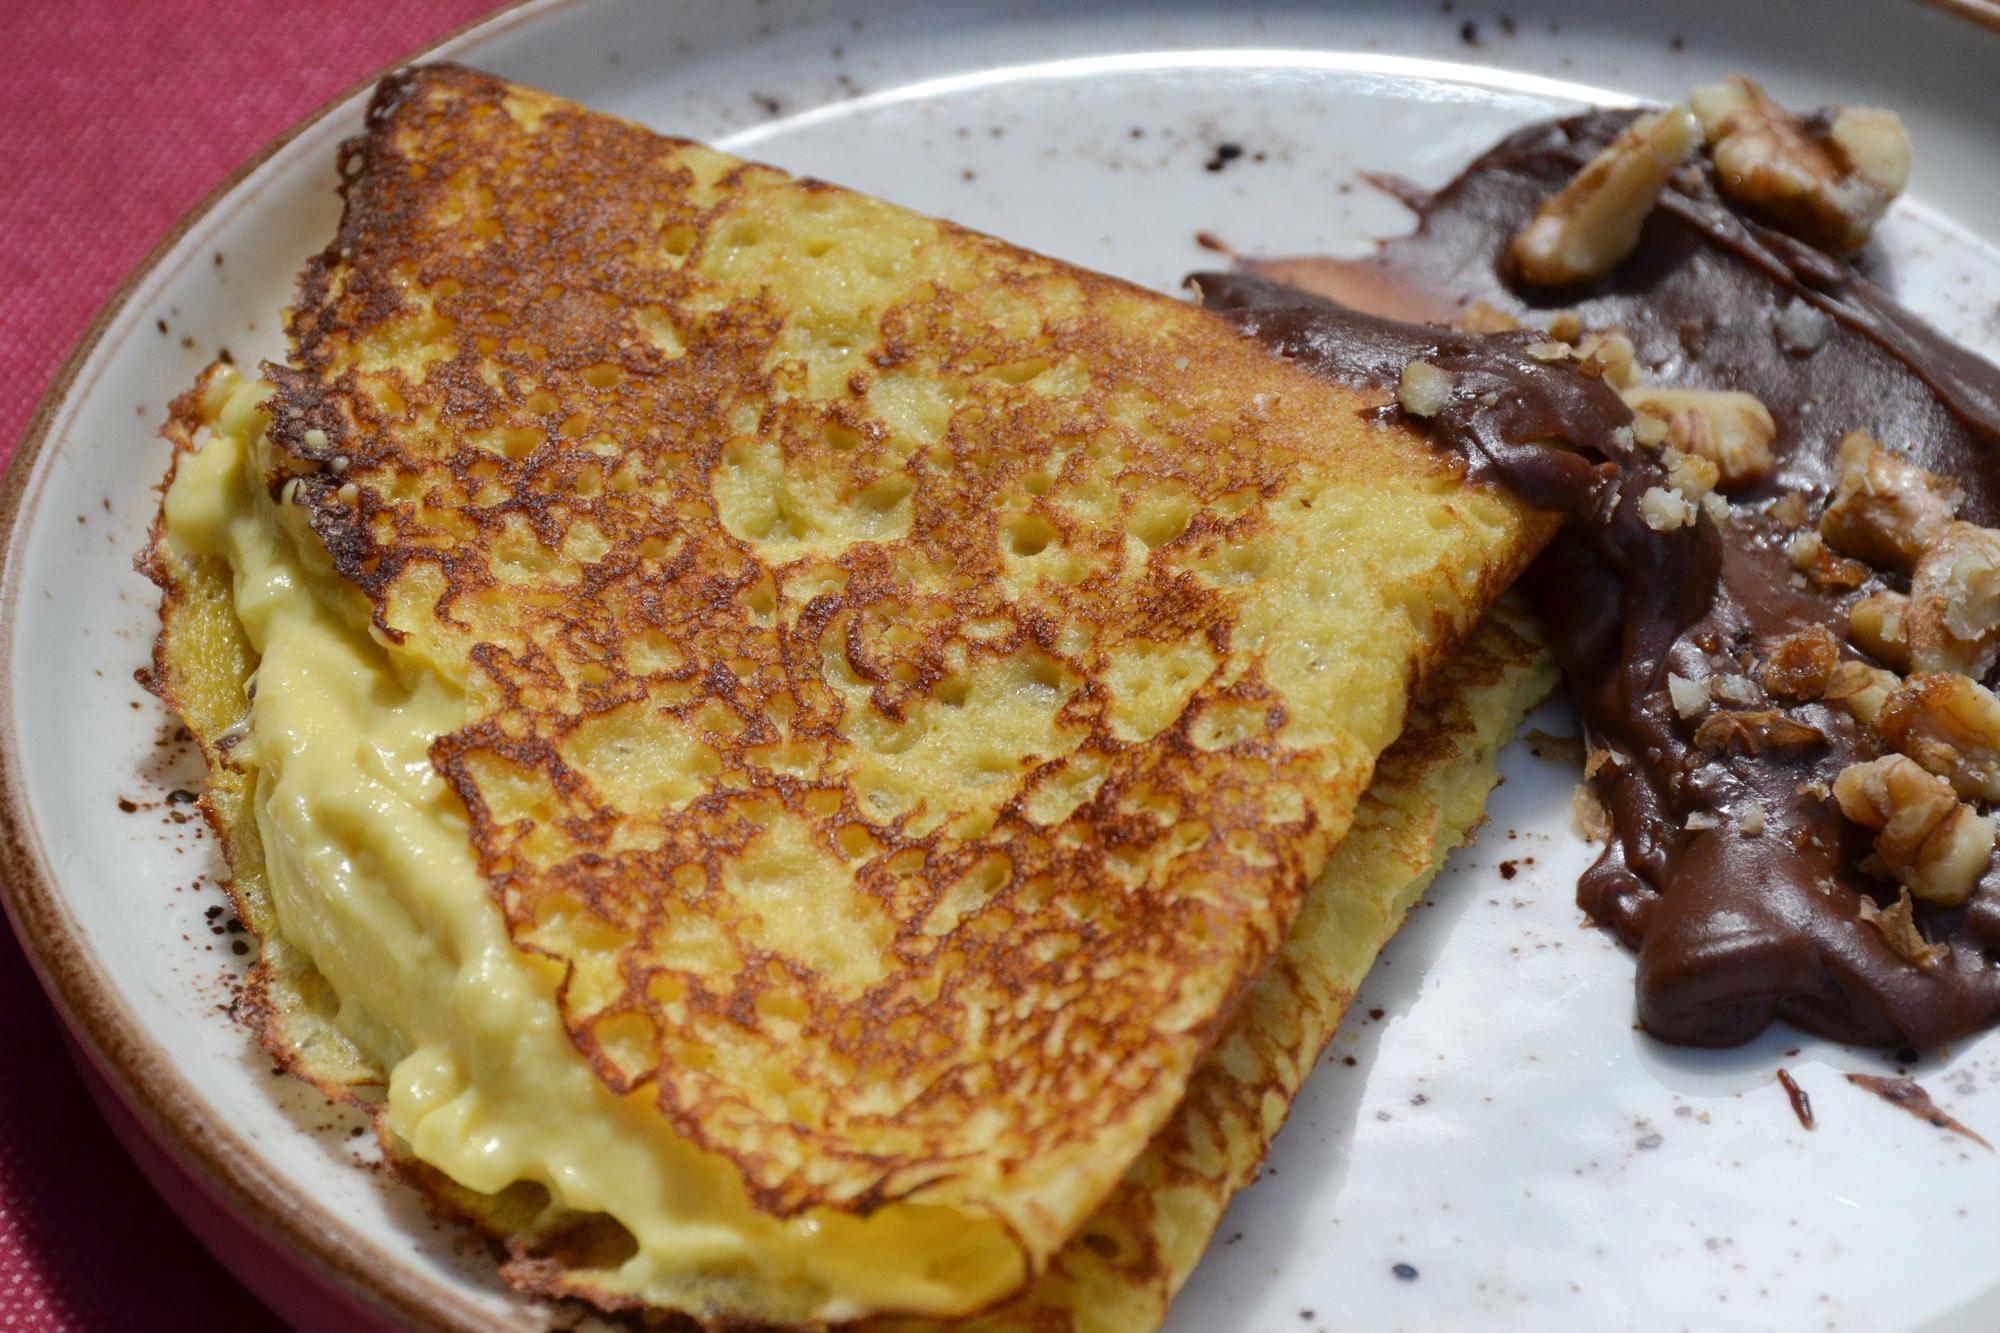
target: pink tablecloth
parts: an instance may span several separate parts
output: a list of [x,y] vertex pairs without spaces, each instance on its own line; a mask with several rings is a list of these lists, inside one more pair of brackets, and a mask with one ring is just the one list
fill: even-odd
[[[0,83],[0,412],[0,459],[11,452],[43,389],[98,305],[171,224],[241,161],[334,93],[494,6],[494,0],[320,0],[82,0],[76,3],[0,0],[0,44],[8,64]],[[274,1323],[198,1246],[125,1159],[67,1064],[51,1013],[10,935],[0,929],[0,1333],[50,1329],[259,1329]]]

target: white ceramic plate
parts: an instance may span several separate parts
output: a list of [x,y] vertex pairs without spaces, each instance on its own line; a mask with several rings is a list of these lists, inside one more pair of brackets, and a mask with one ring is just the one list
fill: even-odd
[[[1355,251],[1408,219],[1354,175],[1374,167],[1435,184],[1511,126],[1588,102],[1679,97],[1693,82],[1743,68],[1789,102],[1871,101],[1900,109],[1919,149],[1912,191],[1883,232],[1902,298],[1967,344],[2000,355],[2000,35],[1960,14],[1898,0],[1778,4],[1521,5],[1500,13],[1377,0],[1348,6],[1070,3],[668,5],[550,0],[511,11],[450,41],[438,52],[645,122],[844,183],[1157,287],[1210,260],[1192,239],[1204,229],[1249,252]],[[1568,830],[1569,770],[1516,746],[1479,843],[1457,857],[1372,978],[1255,1186],[1237,1203],[1174,1314],[1175,1329],[2000,1327],[1991,1253],[2000,1230],[2000,1159],[1852,1089],[1839,1071],[1884,1068],[1883,1058],[1778,1031],[1734,1053],[1663,1049],[1632,1029],[1631,960],[1602,934],[1579,929],[1572,884],[1590,855]],[[355,1120],[273,1075],[221,1011],[242,961],[216,927],[215,849],[161,801],[196,775],[167,718],[131,681],[150,648],[153,594],[128,566],[154,508],[163,406],[223,346],[240,361],[278,352],[277,317],[300,263],[334,227],[334,145],[359,125],[359,95],[332,106],[194,213],[108,307],[44,405],[8,479],[0,710],[11,909],[141,1161],[256,1289],[299,1323],[536,1327],[551,1316],[502,1292],[482,1251],[424,1217],[381,1175],[356,1170]],[[2000,1138],[2000,1039],[1987,1038],[1914,1069],[1948,1110]],[[1784,1064],[1813,1097],[1821,1125],[1804,1133],[1772,1080]],[[1223,141],[1247,150],[1218,170],[1206,169]]]

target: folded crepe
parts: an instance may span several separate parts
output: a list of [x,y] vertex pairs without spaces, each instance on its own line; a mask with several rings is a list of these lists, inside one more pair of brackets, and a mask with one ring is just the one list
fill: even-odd
[[1409,896],[1475,817],[1492,746],[1542,679],[1535,651],[1504,621],[1425,717],[1445,742],[1411,741],[1330,885],[1324,873],[1410,703],[1548,535],[1547,521],[1478,486],[1399,423],[1363,416],[1384,394],[1298,371],[1200,309],[839,188],[735,160],[468,70],[434,65],[387,80],[343,162],[346,215],[290,311],[291,357],[255,382],[218,367],[174,407],[175,466],[147,567],[165,591],[153,682],[202,741],[241,911],[263,944],[249,1003],[278,1058],[333,1093],[368,1099],[389,1155],[432,1195],[503,1239],[522,1287],[718,1322],[818,1322],[1164,1306]]

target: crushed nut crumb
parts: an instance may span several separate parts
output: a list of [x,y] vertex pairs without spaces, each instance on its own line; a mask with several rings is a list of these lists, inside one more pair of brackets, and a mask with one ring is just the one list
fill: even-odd
[[1787,636],[1775,646],[1761,673],[1764,687],[1774,695],[1784,698],[1806,701],[1819,699],[1824,693],[1839,663],[1839,643],[1831,632],[1821,625],[1813,625]]
[[1711,701],[1709,689],[1706,681],[1689,679],[1671,671],[1667,677],[1668,692],[1676,713],[1683,719],[1692,719],[1707,711]]
[[1804,493],[1791,491],[1768,504],[1763,512],[1782,528],[1789,529],[1797,528],[1806,523],[1809,516],[1809,505]]
[[1588,783],[1577,785],[1572,801],[1572,811],[1576,829],[1585,842],[1601,842],[1607,839],[1611,831],[1611,822],[1609,814],[1599,797]]
[[1459,327],[1465,331],[1475,333],[1501,333],[1517,331],[1521,326],[1519,320],[1512,315],[1498,309],[1482,300],[1476,300],[1467,308],[1459,319]]
[[1831,334],[1834,322],[1829,315],[1802,298],[1794,297],[1781,312],[1775,328],[1775,334],[1780,347],[1789,355],[1803,358],[1817,351]]
[[1793,719],[1776,710],[1718,710],[1704,719],[1693,737],[1697,748],[1714,753],[1726,753],[1734,747],[1750,755],[1757,755],[1765,749],[1797,749],[1824,743],[1825,735],[1816,728]]
[[1908,886],[1901,886],[1895,904],[1886,909],[1881,908],[1872,897],[1862,896],[1859,907],[1860,919],[1875,928],[1898,955],[1921,968],[1933,968],[1949,951],[1925,941],[1915,922],[1913,902]]
[[1691,525],[1696,521],[1696,511],[1679,492],[1658,486],[1648,488],[1641,498],[1640,507],[1641,516],[1649,528],[1658,532],[1667,532]]
[[1577,348],[1578,370],[1588,377],[1599,378],[1621,390],[1635,388],[1643,381],[1634,344],[1622,330],[1616,328],[1590,334]]
[[1404,367],[1398,390],[1398,401],[1405,411],[1416,416],[1427,418],[1436,416],[1449,401],[1454,378],[1442,369],[1425,361],[1413,360]]
[[1703,456],[1669,448],[1664,453],[1663,460],[1666,467],[1668,485],[1691,504],[1699,504],[1714,491],[1719,480],[1719,471],[1715,464]]
[[1753,707],[1762,700],[1755,684],[1744,675],[1730,673],[1712,676],[1709,681],[1709,693],[1716,702],[1740,708]]

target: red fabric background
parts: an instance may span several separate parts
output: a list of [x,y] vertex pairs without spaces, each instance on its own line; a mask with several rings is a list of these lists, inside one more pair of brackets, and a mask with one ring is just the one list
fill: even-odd
[[[0,0],[0,44],[8,63],[0,82],[0,388],[0,460],[11,453],[40,395],[99,304],[177,219],[245,158],[332,95],[494,6],[496,0],[347,0],[340,4],[284,0]],[[128,1161],[96,1114],[62,1050],[54,1019],[11,935],[0,929],[0,1333],[89,1329],[263,1329],[277,1325],[188,1235]]]

